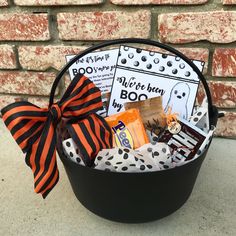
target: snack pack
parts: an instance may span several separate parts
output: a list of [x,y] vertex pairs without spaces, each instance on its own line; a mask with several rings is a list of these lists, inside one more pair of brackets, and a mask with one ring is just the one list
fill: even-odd
[[135,108],[139,109],[142,120],[146,129],[151,131],[155,133],[155,134],[159,134],[161,130],[165,127],[166,123],[166,121],[163,115],[164,111],[163,112],[162,101],[162,97],[160,96],[140,101],[132,102],[128,102],[124,104],[126,110],[131,108]]

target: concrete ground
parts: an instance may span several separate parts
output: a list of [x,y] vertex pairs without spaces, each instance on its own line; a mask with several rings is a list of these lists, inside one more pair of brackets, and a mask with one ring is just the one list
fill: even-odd
[[192,194],[190,198],[184,206],[172,215],[158,221],[142,224],[124,224],[112,222],[101,218],[88,211],[78,202],[73,193],[62,165],[59,160],[60,178],[59,183],[45,201],[33,192],[33,181],[31,170],[24,164],[24,156],[10,135],[0,120],[0,236],[16,235],[33,236],[43,235],[57,236],[64,235],[96,235],[107,236],[105,235],[120,236],[133,235],[137,236],[146,235],[158,235],[162,236],[169,235],[173,236],[198,235],[209,235],[216,236],[229,235],[236,236],[236,140],[230,140],[215,138],[211,146],[207,157],[204,162]]

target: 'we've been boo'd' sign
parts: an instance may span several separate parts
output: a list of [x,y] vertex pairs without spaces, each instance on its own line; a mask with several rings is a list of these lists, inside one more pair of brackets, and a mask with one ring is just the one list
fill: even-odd
[[[199,83],[199,79],[197,75],[189,65],[179,57],[141,49],[121,45],[118,57],[111,94],[111,96],[108,111],[108,116],[119,112],[124,111],[124,103],[129,102],[148,99],[153,97],[162,96],[163,107],[166,112],[170,106],[172,108],[172,112],[177,112],[182,118],[187,119],[191,116],[196,96]],[[194,60],[193,63],[202,71],[204,66],[204,62]]]

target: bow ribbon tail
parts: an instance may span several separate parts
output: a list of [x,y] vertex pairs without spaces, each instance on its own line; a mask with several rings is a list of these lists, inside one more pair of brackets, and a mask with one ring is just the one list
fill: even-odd
[[41,193],[44,199],[57,183],[59,179],[59,173],[57,165],[56,156],[56,146],[57,138],[56,134],[55,125],[50,115],[45,123],[43,130],[41,135],[32,146],[32,149],[27,154],[28,161],[29,161],[31,166],[34,177],[34,188],[36,193]]
[[80,155],[84,162],[87,166],[92,166],[94,160],[98,152],[103,149],[107,149],[112,147],[112,132],[110,128],[106,123],[104,119],[96,114],[91,114],[91,115],[84,119],[76,123],[70,124],[67,125],[67,128],[70,135],[74,141],[74,142],[78,144]]
[[55,185],[59,178],[56,161],[56,135],[54,125],[52,122],[52,118],[47,109],[42,109],[28,102],[18,102],[10,105],[1,110],[2,114],[4,123],[10,131],[17,144],[21,147],[22,151],[27,153],[25,160],[26,164],[31,168],[34,176],[35,188],[35,192],[40,193],[45,197]]

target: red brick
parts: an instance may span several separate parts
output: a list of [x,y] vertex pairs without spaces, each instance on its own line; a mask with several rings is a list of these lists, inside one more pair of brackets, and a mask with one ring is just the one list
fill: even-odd
[[44,72],[30,72],[10,71],[1,71],[0,74],[0,93],[10,93],[19,94],[40,95],[49,95],[50,90],[53,82],[55,78],[55,74],[54,73]]
[[28,100],[30,102],[33,104],[42,108],[47,108],[49,103],[49,98],[37,97],[29,97]]
[[223,4],[226,5],[231,5],[236,4],[236,0],[223,0]]
[[217,136],[221,136],[225,137],[236,138],[236,112],[225,112],[225,116],[221,118],[219,118],[216,131],[215,134]]
[[228,43],[236,41],[235,27],[236,29],[236,11],[219,11],[211,12],[207,11],[205,12],[174,13],[162,14],[158,16],[158,30],[160,39],[162,42],[173,43],[182,43],[193,42],[203,40],[208,40],[209,42],[220,43]]
[[[213,102],[214,105],[221,108],[236,108],[236,81],[208,81],[208,85],[210,89]],[[202,100],[202,99],[205,95],[204,91],[202,86],[201,85],[198,91],[198,100],[200,104]]]
[[0,41],[2,40],[13,41],[17,40],[20,41],[43,41],[48,40],[50,39],[48,25],[48,21],[47,14],[24,14],[18,13],[14,14],[10,13],[5,13],[7,14],[0,14]]
[[113,4],[122,5],[152,5],[150,4],[157,5],[179,5],[192,4],[190,5],[197,4],[202,4],[207,2],[209,0],[110,0]]
[[8,1],[6,0],[0,0],[0,6],[8,6]]
[[46,0],[14,0],[14,1],[16,5],[25,6],[46,6],[63,5],[92,5],[99,4],[103,2],[103,0],[69,0],[54,0],[50,1]]
[[213,76],[228,77],[235,77],[236,75],[236,48],[216,48],[213,57],[212,74]]
[[8,45],[0,45],[0,69],[12,69],[16,68],[16,59],[13,49],[13,47]]
[[208,69],[209,50],[204,48],[177,48],[177,50],[178,50],[188,57],[190,59],[199,60],[205,62],[203,72],[203,74],[206,74]]
[[150,11],[146,10],[142,10],[140,11],[132,12],[118,11],[96,12],[89,12],[67,13],[59,13],[57,16],[59,35],[60,38],[64,40],[103,40],[129,37],[133,37],[148,38],[150,33],[151,15]]
[[73,54],[77,54],[83,50],[87,48],[88,47],[80,46],[64,46],[60,45],[56,46],[51,45],[49,46],[20,46],[18,51],[19,55],[19,60],[22,67],[29,70],[45,70],[51,67],[56,69],[59,70],[66,64],[66,60],[65,56],[68,55]]
[[[0,110],[4,107],[14,102],[23,100],[23,98],[19,96],[9,95],[0,95]],[[0,115],[1,117],[1,113],[0,111]]]
[[68,76],[70,75],[66,75],[64,78],[64,85],[65,89],[70,85],[71,81],[70,77]]
[[[88,47],[82,46],[60,46],[62,45],[55,46],[51,45],[49,46],[20,46],[18,51],[19,53],[19,58],[21,66],[26,69],[31,70],[45,70],[51,67],[58,70],[62,68],[65,64],[66,60],[65,59],[65,55],[76,54],[82,51]],[[202,48],[176,48],[191,59],[201,60],[205,62],[204,72],[206,73],[208,66],[208,61],[209,53],[208,49]],[[150,50],[161,51],[160,49],[152,47],[144,47]]]

